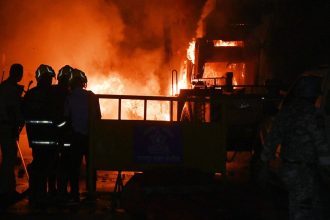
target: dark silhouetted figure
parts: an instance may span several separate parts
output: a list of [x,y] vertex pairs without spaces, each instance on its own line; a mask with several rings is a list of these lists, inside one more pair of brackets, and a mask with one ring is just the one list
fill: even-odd
[[281,144],[280,157],[282,164],[279,173],[282,180],[285,185],[289,195],[289,208],[290,220],[307,220],[322,219],[320,192],[320,181],[318,177],[318,167],[325,163],[330,164],[330,159],[328,149],[323,121],[315,106],[315,102],[321,91],[320,78],[315,76],[305,76],[298,81],[294,86],[289,98],[284,104],[274,120],[270,131],[266,138],[263,150],[261,154],[261,160],[267,165],[269,160],[274,159],[277,147]]
[[41,206],[47,204],[56,192],[56,172],[59,152],[58,151],[58,147],[57,126],[56,122],[57,116],[56,101],[56,95],[52,89],[52,80],[55,75],[54,69],[47,65],[41,64],[36,71],[37,86],[29,90],[25,95],[23,101],[23,107],[29,144],[32,149],[33,160],[28,169],[30,176],[29,187],[30,185],[30,195],[29,200],[32,205]]
[[89,102],[97,106],[98,111],[97,116],[92,118],[101,118],[98,100],[95,96],[94,93],[85,89],[87,85],[87,78],[84,72],[78,69],[74,69],[70,78],[70,82],[71,92],[67,98],[65,106],[65,114],[72,128],[71,145],[72,154],[71,155],[71,164],[70,171],[69,180],[71,184],[71,189],[70,194],[72,202],[76,203],[80,201],[79,184],[80,171],[82,163],[83,156],[85,156],[86,163],[88,163],[88,154],[89,140],[88,121],[90,116],[89,113]]
[[65,102],[70,90],[69,85],[69,81],[73,68],[68,65],[64,65],[59,71],[57,77],[58,84],[53,86],[54,91],[52,91],[56,93],[56,102],[58,113],[58,131],[59,143],[60,155],[58,171],[58,193],[57,202],[60,203],[65,202],[69,199],[68,190],[67,190],[69,182],[69,176],[70,174],[69,169],[71,165],[71,156],[72,152],[71,145],[71,130],[69,124],[65,121],[64,110],[64,106]]
[[225,91],[228,92],[233,92],[233,72],[227,72],[226,75],[225,80],[226,82],[225,87]]
[[9,76],[5,81],[0,84],[0,144],[2,156],[2,160],[0,166],[0,206],[3,203],[8,203],[17,199],[19,195],[16,191],[16,185],[14,169],[17,159],[17,150],[18,148],[17,143],[21,129],[24,124],[24,120],[21,111],[21,97],[24,87],[17,84],[22,79],[23,73],[23,66],[20,64],[13,64],[10,69]]

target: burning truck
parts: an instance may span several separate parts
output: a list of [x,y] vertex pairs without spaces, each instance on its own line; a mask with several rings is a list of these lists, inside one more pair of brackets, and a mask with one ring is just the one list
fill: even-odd
[[227,136],[227,150],[252,150],[254,146],[257,142],[258,128],[263,116],[263,104],[265,93],[265,87],[252,84],[249,85],[245,84],[247,72],[246,69],[246,60],[244,57],[244,43],[243,39],[230,41],[216,40],[204,38],[199,38],[194,43],[194,55],[195,59],[187,61],[187,78],[190,79],[190,89],[181,89],[178,97],[191,98],[206,98],[210,99],[210,103],[194,102],[190,102],[180,103],[179,110],[180,114],[180,120],[187,121],[214,122],[219,122],[221,117],[225,125]]
[[208,103],[196,102],[187,102],[179,104],[180,120],[190,121],[211,122],[217,122],[224,123],[226,135],[226,149],[236,151],[253,151],[260,145],[259,128],[264,118],[274,113],[281,99],[280,90],[282,85],[276,81],[265,81],[266,75],[262,73],[261,63],[262,51],[260,47],[256,46],[258,40],[252,37],[256,27],[260,22],[260,15],[252,16],[246,16],[246,12],[253,9],[231,3],[224,4],[223,0],[221,4],[215,5],[215,9],[204,19],[203,27],[200,36],[192,41],[187,52],[187,59],[185,63],[185,79],[188,83],[186,88],[180,90],[178,96],[184,98],[207,98],[211,101]]

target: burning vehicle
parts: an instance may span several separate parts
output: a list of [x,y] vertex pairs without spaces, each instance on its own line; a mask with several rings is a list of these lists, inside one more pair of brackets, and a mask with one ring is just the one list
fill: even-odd
[[[267,81],[267,84],[261,80],[262,73],[260,71],[260,56],[261,52],[260,48],[254,47],[255,42],[251,39],[251,35],[256,25],[260,22],[257,13],[255,17],[245,16],[246,8],[241,8],[236,5],[227,3],[229,5],[216,5],[220,8],[213,11],[205,18],[203,31],[200,37],[195,39],[190,43],[185,68],[186,70],[185,75],[188,85],[186,89],[181,89],[178,96],[188,98],[207,97],[211,101],[208,103],[200,103],[188,102],[182,103],[179,107],[180,119],[187,121],[216,122],[225,123],[226,141],[226,149],[236,151],[254,151],[260,143],[259,132],[260,125],[264,119],[269,113],[269,106],[274,112],[281,99],[280,90],[282,86],[280,82],[274,81]],[[236,9],[235,14],[241,15],[234,18],[229,13]],[[216,22],[221,18],[223,22]]]

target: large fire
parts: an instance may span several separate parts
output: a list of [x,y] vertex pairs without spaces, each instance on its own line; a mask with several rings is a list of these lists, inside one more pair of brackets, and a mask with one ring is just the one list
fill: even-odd
[[[223,61],[224,62],[211,63],[207,63],[205,64],[204,75],[205,78],[208,78],[223,77],[225,72],[232,72],[234,73],[233,80],[233,85],[243,85],[245,82],[246,75],[245,77],[246,68],[245,63],[230,63]],[[213,40],[213,43],[214,47],[244,47],[244,42],[242,41],[229,41],[217,40]],[[221,85],[225,82],[220,82]]]
[[[103,76],[99,77],[94,77],[92,76],[88,84],[88,89],[92,90],[95,94],[128,94],[135,88],[128,89],[125,85],[129,84],[126,79],[124,79],[118,74],[112,74],[112,76],[110,77]],[[144,120],[144,104],[143,100],[123,99],[121,102],[121,119],[140,120]],[[169,103],[164,101],[147,101],[147,120],[170,120],[169,111]],[[103,119],[118,119],[118,111],[119,99],[100,99],[100,104],[102,116]],[[148,87],[140,88],[140,94],[146,95],[152,88]],[[153,82],[151,78],[148,84],[158,84],[157,82]]]
[[[126,94],[124,83],[119,74],[108,78],[100,77],[93,77],[89,85],[90,89],[94,92],[98,94]],[[149,101],[147,104],[147,120],[170,120],[170,103],[165,101]],[[144,116],[144,102],[140,100],[126,100],[122,102],[122,110],[121,114],[123,119],[142,120]],[[184,89],[188,87],[187,74],[186,61],[183,62],[180,68],[180,72],[175,71],[174,73],[172,70],[172,77],[174,81],[172,80],[173,85],[169,85],[168,88],[167,96],[172,95],[176,95],[180,93],[180,89]],[[118,119],[118,100],[105,100],[100,100],[102,117],[106,119]],[[187,51],[186,58],[194,63],[195,57],[195,39],[189,43]],[[154,82],[154,84],[158,84],[158,82]],[[150,92],[148,89],[146,93]]]
[[[0,38],[1,69],[4,70],[4,78],[7,77],[9,68],[12,63],[22,63],[25,71],[22,84],[27,85],[34,77],[36,68],[42,63],[52,66],[56,71],[67,64],[84,71],[88,78],[88,88],[95,93],[107,94],[136,95],[175,95],[179,93],[180,89],[188,87],[187,70],[185,61],[187,56],[187,45],[192,37],[199,37],[198,35],[194,36],[197,27],[215,5],[210,1],[169,0],[165,1],[137,1],[133,0],[123,1],[114,0],[108,1],[98,0],[82,1],[76,0],[70,1],[60,0],[55,4],[50,0],[35,0],[32,5],[29,1],[11,0],[2,0],[0,10],[0,24],[2,28]],[[143,106],[140,100],[126,100],[122,105],[122,118],[139,119],[143,118]],[[168,120],[169,102],[149,102],[147,119]],[[103,116],[107,118],[116,118],[118,114],[116,100],[101,100]],[[188,49],[188,59],[194,62],[194,50],[195,42],[190,42]],[[176,84],[171,86],[171,72],[174,68],[178,70]],[[15,20],[11,15],[15,13]]]
[[[56,5],[52,0],[36,0],[32,3],[28,1],[14,0],[2,0],[0,4],[0,23],[1,29],[0,42],[1,70],[4,70],[3,79],[7,78],[10,65],[14,63],[22,63],[24,67],[24,75],[22,84],[27,85],[30,80],[34,80],[32,87],[36,85],[34,78],[36,69],[41,63],[51,65],[56,72],[63,66],[67,64],[84,71],[88,78],[88,88],[96,93],[127,95],[148,95],[152,96],[177,94],[179,89],[183,83],[175,82],[175,91],[171,92],[171,70],[178,69],[178,81],[182,78],[181,64],[186,56],[186,45],[194,34],[205,0],[192,1],[188,0],[144,1],[129,0],[125,1],[113,0],[92,0],[86,1],[74,0],[70,1],[62,0],[56,1]],[[169,104],[165,102],[150,102],[148,106],[148,118],[167,121],[169,117],[167,113]],[[123,118],[130,118],[139,119],[143,116],[140,101],[134,100],[129,100],[123,104]],[[103,113],[104,117],[116,117],[117,107],[110,107],[110,105],[102,104]],[[101,103],[106,101],[101,99]]]
[[[207,86],[212,86],[215,82],[217,86],[225,84],[225,72],[234,72],[233,81],[233,85],[244,85],[246,80],[246,68],[245,63],[230,63],[225,60],[217,62],[206,62],[204,68],[203,79],[206,83]],[[213,47],[244,47],[244,41],[233,41],[213,40]],[[192,62],[193,66],[195,63],[195,47],[196,41],[194,38],[189,44],[187,51],[187,59]],[[187,83],[185,83],[183,88],[187,88]]]
[[[205,63],[203,78],[222,78],[226,72],[234,72],[233,85],[242,85],[245,81],[245,63],[236,63],[219,62],[215,63]],[[98,78],[93,78],[91,88],[95,93],[104,94],[126,94],[123,81],[118,74],[117,76],[106,79],[97,77]],[[187,60],[182,63],[179,73],[178,71],[172,72],[172,85],[168,86],[168,91],[166,95],[174,95],[179,94],[180,89],[188,88],[187,73]],[[153,101],[147,104],[147,120],[169,120],[170,107],[168,102],[160,101]],[[125,100],[122,104],[122,118],[127,119],[142,120],[144,115],[144,103],[140,100]],[[118,100],[101,100],[101,108],[103,113],[103,117],[114,119],[118,118]],[[242,41],[230,41],[214,40],[214,47],[243,47],[244,45]],[[195,45],[196,41],[193,39],[189,44],[187,51],[186,58],[194,64],[195,62]],[[206,81],[206,85],[211,85],[215,81],[212,80]],[[219,85],[224,84],[224,80],[220,80],[220,82],[216,82]],[[159,82],[153,82],[156,84]]]
[[[245,67],[246,69],[245,63],[233,63],[229,64],[225,62],[221,62],[217,63],[207,63],[205,64],[204,75],[205,78],[215,78],[224,77],[225,72],[232,72],[234,73],[233,80],[233,85],[244,85],[246,77],[245,73],[246,71]],[[223,85],[225,83],[224,78],[222,81],[216,83],[219,85]],[[213,81],[209,80],[208,82],[207,80],[207,84],[212,85]]]

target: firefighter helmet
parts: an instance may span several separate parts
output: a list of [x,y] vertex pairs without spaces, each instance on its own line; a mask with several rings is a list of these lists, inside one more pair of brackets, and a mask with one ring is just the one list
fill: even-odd
[[55,77],[55,73],[52,67],[48,65],[42,64],[37,68],[36,73],[36,80],[39,81],[42,77],[47,76],[51,77]]
[[87,85],[87,78],[84,72],[78,69],[73,69],[71,72],[70,76],[69,81],[70,86],[74,88],[75,87],[86,87]]
[[57,78],[59,84],[63,83],[67,83],[69,81],[71,74],[71,73],[73,69],[71,66],[67,65],[64,66],[60,69],[58,73]]

